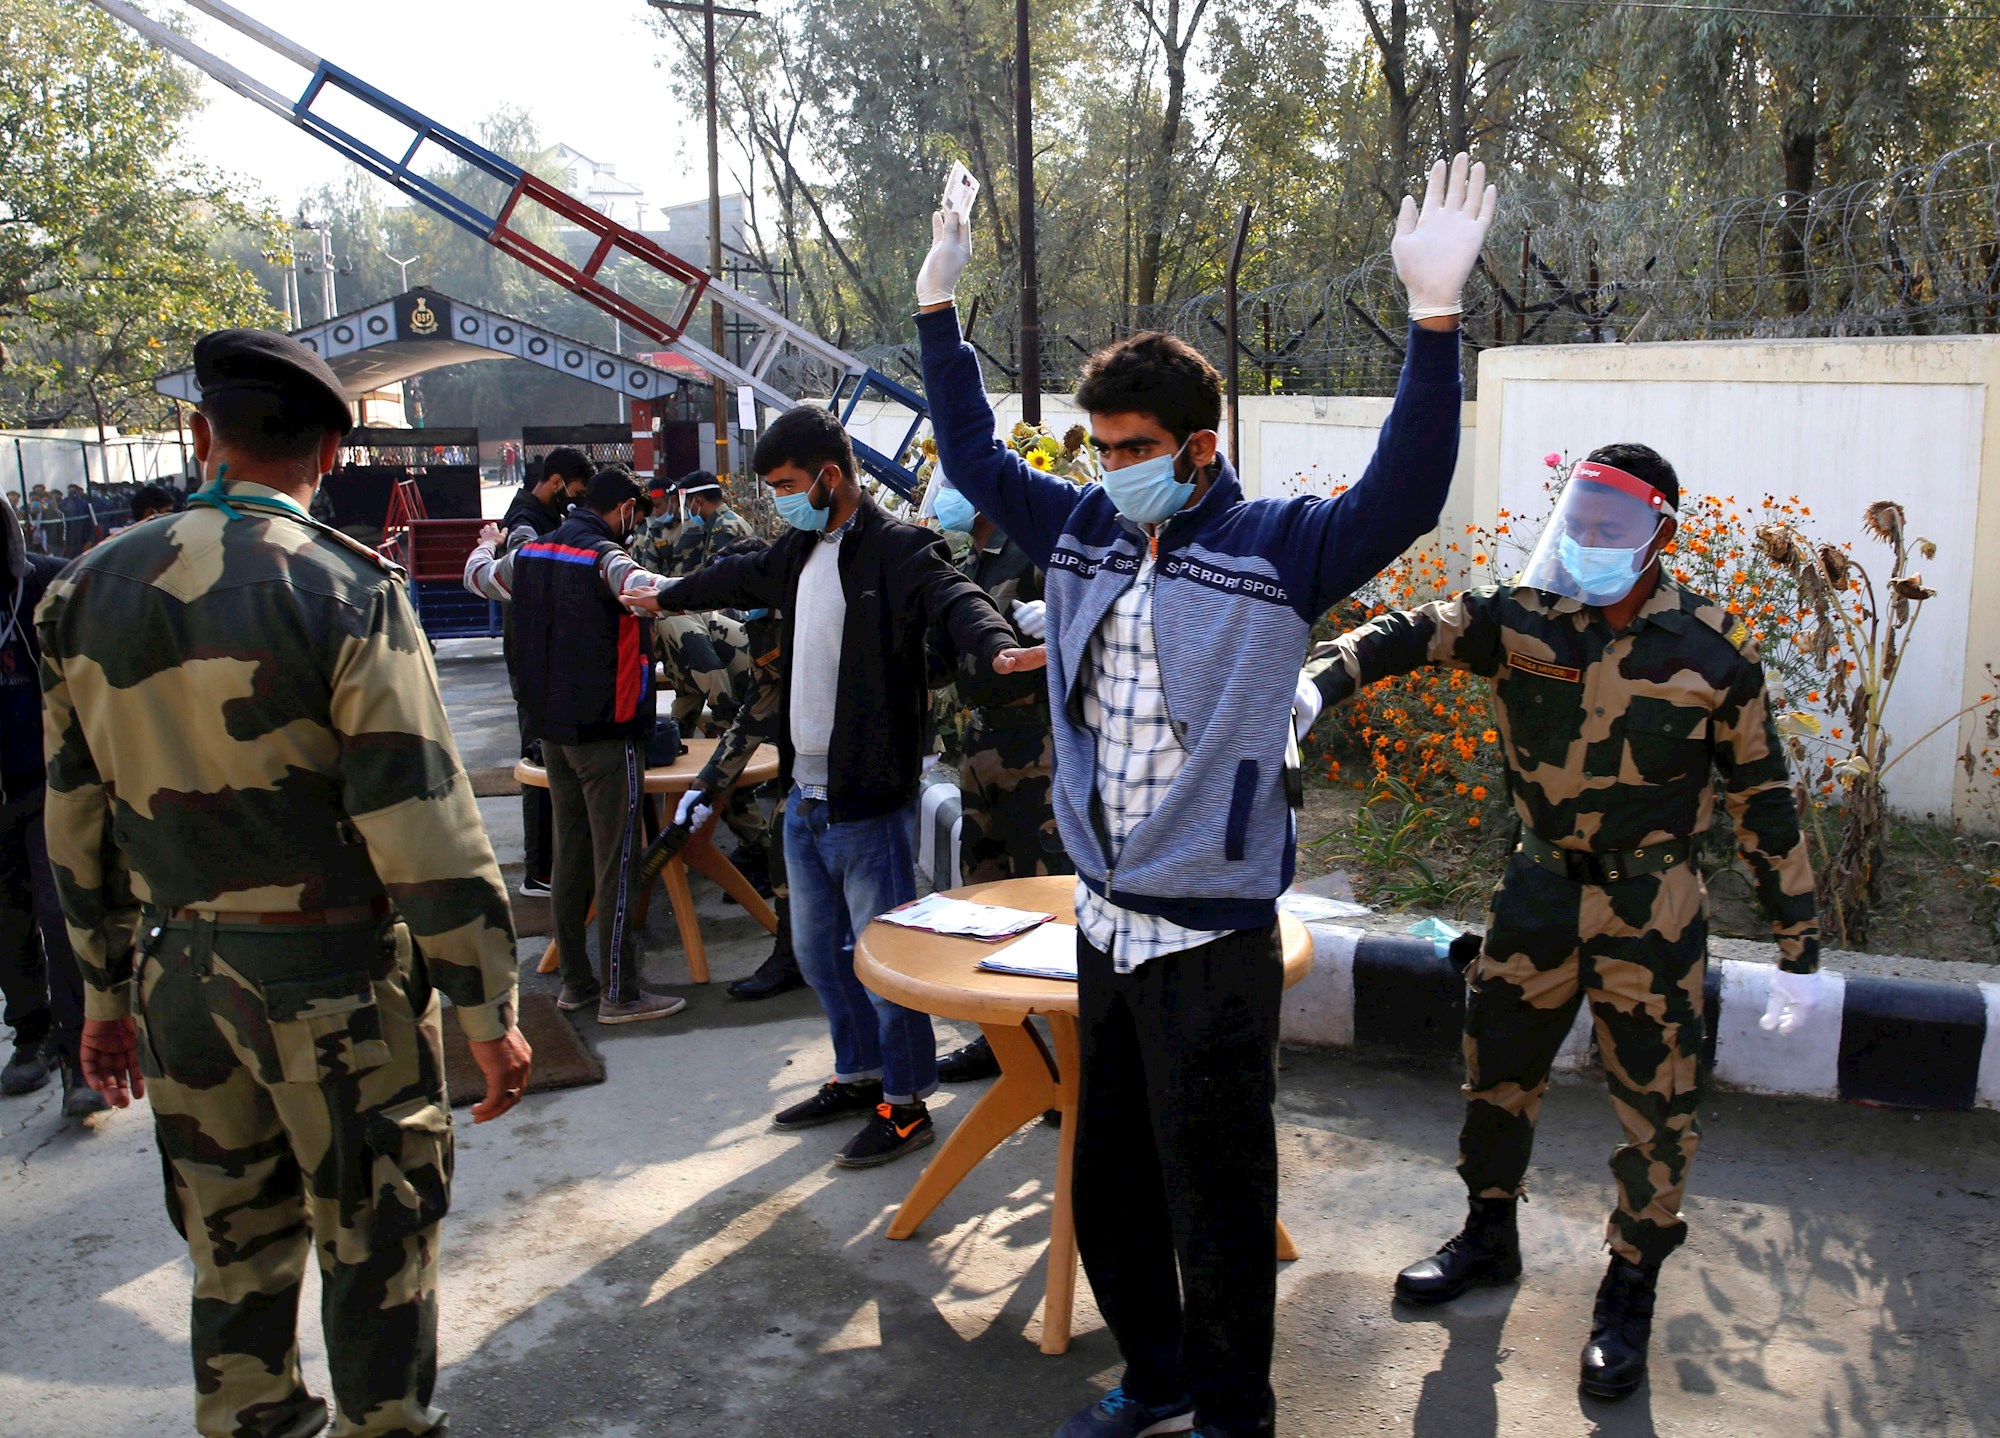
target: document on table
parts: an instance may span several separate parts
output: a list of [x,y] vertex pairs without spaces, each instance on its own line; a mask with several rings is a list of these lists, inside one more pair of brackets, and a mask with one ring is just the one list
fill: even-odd
[[1076,925],[1048,922],[980,961],[978,967],[985,970],[1022,976],[1074,981],[1078,978],[1076,955],[1078,931]]
[[975,903],[938,894],[933,894],[878,916],[885,922],[955,937],[967,937],[986,942],[993,942],[1014,936],[1052,919],[1054,914]]

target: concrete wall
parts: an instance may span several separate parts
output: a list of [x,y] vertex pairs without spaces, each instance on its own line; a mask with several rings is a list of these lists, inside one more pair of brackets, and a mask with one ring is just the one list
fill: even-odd
[[[1471,511],[1488,524],[1501,506],[1530,515],[1542,513],[1543,454],[1558,450],[1575,457],[1602,443],[1632,439],[1658,447],[1677,466],[1685,492],[1733,497],[1753,507],[1766,495],[1798,496],[1813,511],[1808,526],[1816,538],[1853,544],[1855,557],[1879,576],[1887,550],[1861,533],[1861,513],[1877,498],[1902,502],[1911,533],[1935,539],[1940,551],[1920,569],[1938,596],[1928,603],[1887,713],[1892,739],[1911,742],[1992,687],[1985,666],[2000,665],[2000,337],[1929,340],[1843,340],[1534,347],[1487,351],[1479,360],[1480,411]],[[1973,827],[1992,827],[1991,786],[1971,780],[1954,760],[1966,745],[1980,746],[1976,719],[1970,716],[1899,763],[1888,780],[1891,803],[1906,813],[1953,814]]]

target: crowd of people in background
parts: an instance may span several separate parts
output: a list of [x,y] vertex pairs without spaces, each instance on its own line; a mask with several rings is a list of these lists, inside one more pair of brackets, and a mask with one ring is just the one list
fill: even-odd
[[9,491],[5,497],[22,527],[23,539],[31,552],[66,559],[76,557],[110,534],[157,513],[179,509],[185,497],[182,490],[165,482],[119,482],[84,485],[72,483],[65,488],[36,483],[24,495]]

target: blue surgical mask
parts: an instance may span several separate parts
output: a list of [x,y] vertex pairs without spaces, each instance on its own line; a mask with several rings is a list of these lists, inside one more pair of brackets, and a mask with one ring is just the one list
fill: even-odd
[[809,532],[824,531],[829,523],[831,502],[830,496],[826,508],[816,505],[812,496],[819,486],[816,478],[814,483],[805,490],[786,495],[774,495],[774,504],[780,516],[790,527]]
[[705,516],[696,512],[690,511],[687,517],[687,523],[698,528],[705,528],[708,522]]
[[954,488],[947,485],[940,488],[933,503],[933,511],[942,529],[970,532],[977,512],[973,503]]
[[769,608],[757,608],[745,611],[744,617],[747,622],[755,622],[768,617],[771,612]]
[[1566,533],[1558,538],[1558,555],[1564,567],[1590,601],[1613,605],[1630,593],[1642,572],[1651,541],[1634,549],[1590,547],[1583,546]]
[[1105,469],[1100,482],[1119,513],[1139,524],[1159,524],[1183,508],[1195,490],[1194,481],[1182,481],[1176,476],[1175,465],[1187,446],[1185,442],[1173,455],[1163,455],[1114,470]]

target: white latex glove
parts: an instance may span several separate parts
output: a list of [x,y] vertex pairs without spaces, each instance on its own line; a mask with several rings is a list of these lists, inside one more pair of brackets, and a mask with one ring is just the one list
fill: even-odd
[[1797,974],[1780,969],[1774,973],[1770,986],[1767,1008],[1759,1023],[1763,1030],[1786,1036],[1804,1026],[1821,1000],[1825,990],[1824,976],[1820,974]]
[[1319,689],[1313,681],[1301,673],[1295,692],[1293,708],[1293,719],[1296,738],[1302,741],[1310,731],[1321,711],[1323,700]]
[[920,269],[916,283],[917,299],[921,307],[954,301],[957,282],[969,263],[971,257],[969,232],[965,218],[954,212],[940,210],[933,213],[933,244]]
[[1451,164],[1448,186],[1446,166],[1441,160],[1431,170],[1421,213],[1414,198],[1405,196],[1391,250],[1399,277],[1406,286],[1413,320],[1460,313],[1462,289],[1476,264],[1497,207],[1497,188],[1486,184],[1484,164],[1470,164],[1468,154],[1460,153]]
[[675,824],[692,832],[700,829],[714,813],[709,796],[697,789],[692,789],[683,794],[676,811]]
[[1011,613],[1012,621],[1021,632],[1029,638],[1040,641],[1045,639],[1047,629],[1045,600],[1013,602]]

